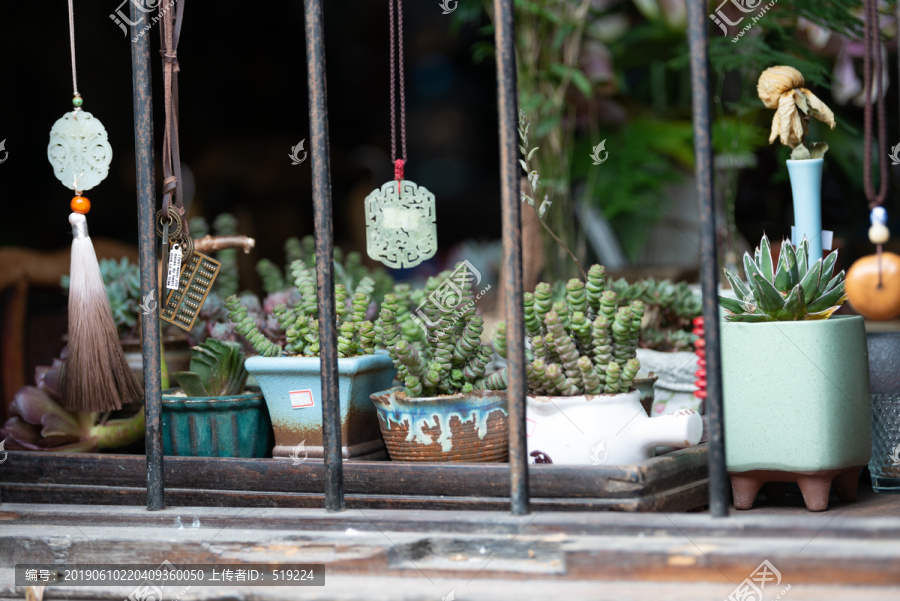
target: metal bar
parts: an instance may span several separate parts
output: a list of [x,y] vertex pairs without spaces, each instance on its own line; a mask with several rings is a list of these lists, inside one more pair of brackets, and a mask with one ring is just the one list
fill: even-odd
[[322,393],[322,417],[325,477],[325,508],[332,513],[344,509],[342,451],[338,379],[337,336],[334,290],[333,243],[333,224],[330,176],[324,36],[322,0],[305,0],[305,19],[310,125],[310,151],[312,172],[317,283]]
[[514,34],[513,0],[494,0],[499,116],[503,259],[504,289],[506,302],[507,352],[509,376],[508,387],[509,456],[511,488],[511,510],[514,515],[529,514],[528,474],[525,410],[525,397],[527,390],[525,370],[524,317],[523,298],[521,206],[519,187],[516,69]]
[[[130,14],[132,25],[130,38],[138,41],[131,43],[136,173],[138,201],[139,255],[141,294],[144,299],[151,292],[162,306],[162,300],[157,292],[158,283],[155,220],[154,143],[153,134],[151,56],[148,36],[137,36],[144,25],[145,16],[136,3],[130,3]],[[163,474],[163,448],[161,424],[160,328],[157,314],[141,314],[142,353],[146,426],[147,510],[160,510],[165,508]]]
[[710,448],[709,459],[709,503],[711,515],[715,517],[728,516],[728,477],[726,469],[723,425],[721,359],[718,296],[717,234],[713,193],[713,165],[709,103],[709,80],[706,2],[702,0],[688,0],[687,12],[692,91],[695,158],[700,225],[701,279],[705,340],[707,380],[707,405]]

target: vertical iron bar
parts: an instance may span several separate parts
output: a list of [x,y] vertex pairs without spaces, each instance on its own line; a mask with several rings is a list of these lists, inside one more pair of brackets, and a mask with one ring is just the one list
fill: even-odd
[[502,198],[503,282],[506,302],[507,354],[509,368],[508,405],[510,478],[511,484],[511,510],[514,515],[529,514],[528,474],[525,412],[525,397],[526,393],[523,291],[521,221],[521,204],[519,192],[516,69],[514,34],[513,0],[495,0],[495,38],[497,67]]
[[322,0],[305,0],[305,20],[311,144],[310,148],[313,188],[314,226],[316,249],[317,295],[319,326],[322,394],[322,407],[326,510],[332,512],[341,511],[344,507],[337,350],[337,337],[334,292],[333,243],[333,221],[330,176],[325,56]]
[[713,191],[713,165],[709,103],[709,80],[706,2],[702,0],[687,0],[687,12],[692,91],[694,139],[698,199],[699,205],[702,297],[704,324],[707,379],[707,405],[709,434],[709,500],[710,512],[715,518],[728,516],[728,477],[726,469],[723,422],[720,335],[718,303],[718,272],[716,243],[717,237]]
[[[141,294],[144,299],[151,292],[161,307],[163,300],[156,289],[158,285],[155,220],[154,143],[153,136],[151,59],[148,35],[138,37],[138,32],[144,27],[145,14],[137,9],[137,3],[130,3],[130,15],[132,23],[130,39],[137,38],[131,45],[132,58],[133,99],[139,238],[139,255]],[[159,510],[165,508],[163,473],[163,450],[161,424],[161,390],[160,331],[157,313],[141,313],[142,353],[146,426],[147,510]]]

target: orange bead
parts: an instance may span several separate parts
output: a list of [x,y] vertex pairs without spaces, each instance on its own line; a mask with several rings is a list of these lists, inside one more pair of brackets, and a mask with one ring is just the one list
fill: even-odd
[[75,196],[71,201],[70,205],[72,212],[83,214],[87,214],[90,210],[91,203],[88,198],[81,196]]

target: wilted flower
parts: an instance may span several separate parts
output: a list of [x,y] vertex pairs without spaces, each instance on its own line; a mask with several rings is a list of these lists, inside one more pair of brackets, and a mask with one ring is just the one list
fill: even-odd
[[803,76],[797,69],[787,66],[775,66],[765,70],[758,79],[757,89],[759,97],[767,108],[776,109],[769,138],[769,144],[779,137],[781,143],[793,149],[792,158],[798,159],[811,158],[819,158],[827,149],[827,145],[814,144],[812,150],[817,156],[812,156],[805,144],[808,119],[813,117],[827,124],[833,130],[835,126],[834,115],[824,103],[810,91],[802,86],[805,82]]

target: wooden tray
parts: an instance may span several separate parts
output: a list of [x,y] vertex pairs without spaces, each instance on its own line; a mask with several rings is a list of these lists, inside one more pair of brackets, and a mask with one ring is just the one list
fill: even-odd
[[[707,448],[706,443],[629,466],[589,466],[529,465],[529,483],[532,506],[539,510],[691,511],[708,505]],[[290,458],[264,459],[203,458],[167,456],[164,463],[166,504],[170,506],[318,507],[324,506],[324,463],[311,459],[295,466]],[[510,477],[508,464],[431,464],[345,460],[343,465],[346,506],[352,508],[481,509],[508,510]],[[1,502],[136,505],[146,504],[146,461],[143,455],[68,454],[10,451],[6,462],[0,466],[0,498]]]

